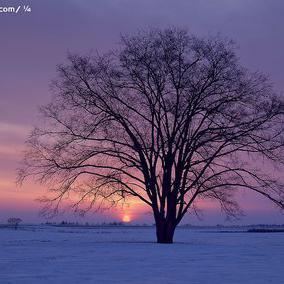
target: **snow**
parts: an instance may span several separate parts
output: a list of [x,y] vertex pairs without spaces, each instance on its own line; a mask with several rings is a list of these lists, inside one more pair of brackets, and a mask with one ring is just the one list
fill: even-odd
[[16,230],[5,228],[0,228],[0,283],[100,283],[164,283],[231,283],[283,283],[284,274],[283,270],[284,256],[284,233],[276,233],[221,232],[216,230],[194,230],[187,228],[181,228],[177,230],[175,238],[176,243],[172,245],[156,244],[154,228],[148,227],[133,228],[129,227],[100,227],[94,228],[39,226],[23,226]]

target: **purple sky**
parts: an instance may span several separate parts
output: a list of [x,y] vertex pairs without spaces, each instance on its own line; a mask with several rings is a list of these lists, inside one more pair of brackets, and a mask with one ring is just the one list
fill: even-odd
[[[0,81],[0,222],[6,220],[7,216],[14,215],[24,216],[25,221],[39,221],[37,214],[38,206],[33,200],[42,194],[44,190],[30,182],[20,189],[15,186],[15,169],[19,166],[20,154],[24,147],[23,143],[30,129],[38,121],[37,112],[38,106],[50,101],[49,82],[55,75],[56,65],[64,61],[67,51],[87,53],[91,50],[105,51],[114,47],[119,40],[119,35],[151,27],[167,27],[173,25],[186,28],[198,35],[207,35],[219,33],[236,41],[239,47],[239,53],[242,64],[253,70],[259,70],[269,74],[278,91],[284,91],[284,33],[283,0],[194,0],[145,0],[141,1],[131,0],[69,0],[1,1],[0,6],[29,5],[32,9],[31,13],[6,14],[0,13],[1,56]],[[246,193],[244,206],[247,216],[240,222],[247,223],[284,223],[284,217],[266,201]],[[204,223],[222,223],[224,219],[215,211],[204,215]],[[140,215],[142,221],[150,218]],[[106,217],[97,216],[98,221]]]

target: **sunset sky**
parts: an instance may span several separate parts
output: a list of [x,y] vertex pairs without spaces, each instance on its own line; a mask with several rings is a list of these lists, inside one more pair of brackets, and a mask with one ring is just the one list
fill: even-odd
[[[28,5],[33,9],[30,13],[6,14],[0,12],[0,54],[1,58],[0,75],[0,222],[5,222],[9,216],[21,217],[25,222],[40,222],[45,220],[37,216],[40,205],[34,200],[44,194],[44,189],[30,181],[20,188],[15,185],[16,173],[25,146],[24,142],[33,126],[40,124],[37,107],[50,101],[49,83],[55,76],[56,65],[65,61],[67,52],[87,53],[93,51],[103,52],[116,47],[120,34],[130,34],[142,28],[177,26],[187,28],[191,32],[198,35],[213,35],[219,33],[236,41],[239,48],[238,52],[242,64],[252,70],[259,70],[269,74],[276,90],[283,93],[284,87],[284,38],[283,34],[284,20],[283,14],[284,8],[284,0],[173,0],[69,0],[1,1],[1,6]],[[251,193],[242,193],[239,197],[246,215],[239,223],[284,223],[284,217],[267,201]],[[140,203],[132,201],[127,205],[114,211],[88,216],[87,221],[101,221],[120,220],[138,222],[151,222],[151,217]],[[202,222],[193,217],[184,221],[196,224],[215,224],[224,222],[224,216],[211,204],[204,204],[205,210],[204,217]],[[59,219],[72,219],[76,218],[68,215]]]

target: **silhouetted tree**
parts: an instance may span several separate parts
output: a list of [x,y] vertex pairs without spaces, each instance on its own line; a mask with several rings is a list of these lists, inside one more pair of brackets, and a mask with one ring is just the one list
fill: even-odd
[[19,225],[20,222],[21,224],[22,220],[23,219],[19,218],[12,217],[8,219],[7,222],[7,223],[15,228],[16,231]]
[[283,187],[277,175],[273,176],[262,162],[283,165],[283,99],[274,92],[267,78],[263,74],[249,72],[239,64],[233,44],[229,41],[218,38],[200,38],[190,35],[185,30],[174,29],[156,30],[122,38],[121,50],[102,56],[91,56],[69,55],[67,64],[58,66],[58,79],[53,82],[54,97],[50,104],[41,109],[46,122],[44,128],[35,128],[28,142],[29,147],[20,176],[21,180],[32,174],[41,183],[52,183],[50,187],[55,194],[52,198],[45,199],[50,207],[57,211],[61,200],[72,192],[81,197],[73,205],[76,210],[86,210],[94,206],[101,206],[107,202],[111,204],[130,196],[136,197],[151,207],[156,225],[157,241],[161,243],[172,243],[175,229],[187,212],[195,210],[197,201],[211,199],[219,201],[222,209],[228,216],[238,216],[240,209],[233,196],[237,189],[244,188],[256,192],[269,199],[283,209]]

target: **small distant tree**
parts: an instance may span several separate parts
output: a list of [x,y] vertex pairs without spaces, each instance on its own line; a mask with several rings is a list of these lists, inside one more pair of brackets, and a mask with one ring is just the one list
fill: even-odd
[[73,205],[77,211],[82,204],[86,209],[108,202],[114,203],[131,196],[139,199],[151,208],[156,226],[157,241],[161,243],[172,243],[175,230],[187,212],[195,211],[199,202],[207,199],[218,201],[223,211],[229,216],[238,216],[240,209],[234,197],[235,192],[241,188],[255,192],[270,200],[280,208],[284,209],[284,187],[279,174],[271,175],[268,170],[272,163],[278,171],[284,163],[284,99],[274,92],[268,79],[262,74],[249,72],[240,65],[231,42],[217,38],[200,38],[190,35],[185,30],[174,29],[156,30],[128,37],[122,37],[122,50],[99,57],[69,55],[67,64],[58,66],[58,79],[53,84],[54,96],[53,101],[41,109],[46,123],[41,129],[36,128],[28,141],[29,148],[20,173],[20,181],[31,175],[42,183],[48,183],[54,195],[46,199],[56,212],[62,199],[69,195],[80,197]]
[[22,221],[22,220],[23,219],[19,218],[12,217],[7,220],[8,224],[14,227],[15,229],[16,231],[19,225]]

